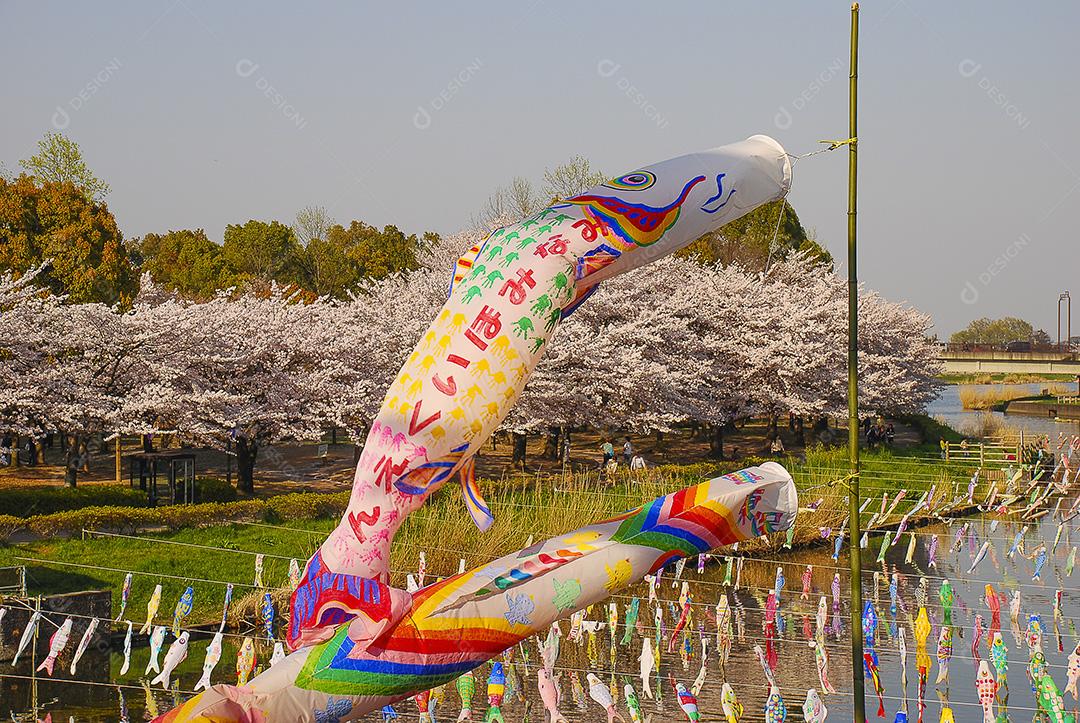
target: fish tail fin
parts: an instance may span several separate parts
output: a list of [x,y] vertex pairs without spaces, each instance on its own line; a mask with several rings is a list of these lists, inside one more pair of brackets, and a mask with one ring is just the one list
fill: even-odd
[[54,666],[56,658],[50,654],[36,669],[36,673],[44,669],[50,677],[53,675]]
[[392,484],[399,491],[407,495],[424,495],[432,492],[453,476],[454,472],[464,467],[469,461],[465,459],[470,443],[465,443],[452,449],[446,454],[433,460],[424,462],[407,469],[394,479]]
[[466,507],[474,522],[481,531],[488,531],[494,519],[489,507],[481,494],[475,475],[475,458],[468,458],[460,469],[460,475],[463,495]]
[[168,675],[164,672],[160,672],[157,676],[151,680],[150,684],[155,685],[159,683],[163,683],[163,688],[168,689]]

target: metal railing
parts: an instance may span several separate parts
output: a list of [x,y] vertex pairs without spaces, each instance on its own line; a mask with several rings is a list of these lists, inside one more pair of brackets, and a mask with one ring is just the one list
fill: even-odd
[[1054,343],[1014,342],[1006,344],[976,343],[961,343],[945,342],[940,344],[941,352],[1031,352],[1054,353],[1068,353],[1076,350],[1076,345],[1064,341],[1060,344]]
[[10,567],[0,567],[0,595],[10,595],[18,597],[27,597],[26,578],[26,566],[12,566]]

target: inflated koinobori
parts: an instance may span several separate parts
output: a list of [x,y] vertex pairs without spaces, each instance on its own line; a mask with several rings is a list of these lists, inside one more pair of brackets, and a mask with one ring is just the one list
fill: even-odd
[[785,529],[793,523],[798,501],[793,480],[778,463],[768,462],[667,495],[609,520],[559,536],[426,587],[412,594],[412,609],[386,635],[362,646],[349,623],[339,625],[329,641],[298,650],[243,687],[217,685],[165,716],[164,721],[314,721],[318,712],[334,712],[336,720],[349,721],[412,695],[447,683],[536,633],[546,631],[553,622],[604,599],[676,559]]
[[[748,469],[753,484],[716,480],[656,501],[675,520],[686,497],[709,499],[724,513],[703,515],[689,548],[644,546],[654,558],[639,558],[638,545],[600,525],[579,532],[606,544],[596,550],[571,547],[563,537],[503,559],[509,567],[530,569],[522,588],[495,598],[472,597],[471,576],[493,585],[488,566],[411,594],[388,586],[391,541],[403,519],[449,479],[459,475],[468,512],[482,530],[493,520],[473,477],[474,456],[515,403],[559,323],[605,279],[663,257],[765,203],[785,196],[791,181],[790,160],[776,140],[759,135],[734,144],[665,161],[624,174],[512,225],[495,230],[461,257],[454,268],[448,300],[393,382],[368,435],[357,467],[351,500],[340,524],[308,562],[292,600],[287,643],[296,652],[242,689],[215,686],[170,715],[169,719],[306,720],[331,696],[350,698],[351,717],[373,709],[368,706],[427,689],[487,660],[532,632],[534,625],[522,623],[479,655],[474,645],[466,652],[478,604],[485,622],[524,616],[542,626],[592,602],[591,598],[541,613],[557,595],[552,583],[592,585],[589,575],[560,577],[568,560],[553,566],[552,549],[594,554],[615,545],[628,563],[605,589],[608,595],[637,579],[671,555],[690,554],[766,532],[785,529],[795,511],[793,486],[783,470]],[[421,632],[438,618],[439,641]],[[404,661],[389,656],[389,650],[409,651]],[[744,519],[732,517],[737,509],[752,514]],[[587,569],[601,576],[603,567],[593,564]],[[535,614],[518,613],[532,604]]]

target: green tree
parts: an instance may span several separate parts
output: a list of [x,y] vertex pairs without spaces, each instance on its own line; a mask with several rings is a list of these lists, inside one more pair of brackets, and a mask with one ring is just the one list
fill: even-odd
[[327,234],[327,243],[334,247],[344,249],[347,257],[354,265],[359,276],[370,279],[381,279],[396,272],[413,270],[419,267],[417,255],[423,244],[430,243],[438,237],[431,232],[425,233],[421,240],[414,234],[408,236],[394,225],[387,225],[381,231],[373,226],[355,220],[346,228],[339,224],[330,228]]
[[985,317],[971,321],[966,328],[951,335],[950,342],[955,343],[1005,344],[1016,341],[1032,341],[1034,330],[1032,324],[1019,318],[1009,317],[993,320]]
[[295,264],[295,280],[298,285],[318,296],[344,297],[348,289],[357,283],[360,273],[356,263],[348,254],[349,240],[347,234],[336,233],[330,238],[330,231],[335,224],[326,209],[320,206],[308,206],[298,211],[293,228],[300,245],[296,252]]
[[38,142],[38,153],[27,159],[21,160],[20,164],[26,172],[42,183],[49,182],[71,182],[83,193],[89,201],[100,202],[107,196],[111,189],[107,183],[97,177],[85,164],[78,144],[60,133],[47,133],[43,139]]
[[38,279],[58,294],[66,294],[74,303],[95,302],[129,305],[138,289],[138,277],[128,257],[122,235],[113,216],[104,204],[93,201],[71,181],[47,181],[40,183],[26,173],[11,181],[0,179],[0,269],[24,272],[47,263],[47,267]]
[[252,281],[265,284],[275,281],[286,284],[295,282],[296,271],[295,262],[299,246],[293,230],[288,226],[277,221],[266,221],[250,220],[242,225],[228,224],[224,233],[223,254],[227,270],[239,281]]
[[351,255],[346,234],[334,234],[327,239],[315,238],[297,252],[295,281],[300,286],[318,296],[332,296],[338,298],[344,298],[349,290],[360,280],[361,274],[357,262]]
[[227,268],[223,248],[209,239],[202,229],[169,231],[163,234],[150,233],[130,243],[130,256],[139,266],[141,271],[149,272],[155,282],[186,297],[204,300],[213,296],[217,290],[235,285],[236,279]]
[[764,270],[770,262],[785,258],[796,252],[803,252],[831,267],[833,260],[830,253],[820,245],[803,227],[795,210],[785,199],[762,205],[753,211],[729,223],[717,231],[705,234],[677,254],[689,258],[697,258],[701,263],[712,264],[719,263],[726,265],[735,263],[746,269],[757,271]]

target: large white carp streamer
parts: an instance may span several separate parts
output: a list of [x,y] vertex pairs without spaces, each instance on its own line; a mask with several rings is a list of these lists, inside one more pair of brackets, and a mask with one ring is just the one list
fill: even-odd
[[341,624],[328,642],[299,649],[242,688],[218,684],[162,718],[166,721],[314,721],[331,712],[341,721],[352,720],[414,694],[449,682],[530,636],[547,631],[552,623],[607,598],[674,560],[788,528],[793,523],[798,505],[794,482],[781,465],[769,461],[665,496],[614,518],[564,534],[424,588],[411,595],[411,611],[385,635],[363,647],[355,640],[351,624]]
[[558,324],[603,280],[663,257],[788,191],[792,175],[788,156],[775,140],[759,134],[738,143],[680,157],[631,171],[487,236],[460,258],[453,270],[449,298],[394,380],[367,438],[356,471],[351,499],[341,522],[308,563],[292,600],[287,642],[295,652],[241,689],[218,685],[165,716],[164,720],[257,721],[350,720],[385,703],[437,686],[473,668],[550,623],[623,588],[669,560],[789,527],[797,507],[793,483],[779,464],[754,468],[669,495],[622,517],[563,536],[411,594],[387,586],[391,541],[403,519],[455,474],[460,478],[467,510],[482,530],[493,520],[473,477],[474,455],[514,405]]

